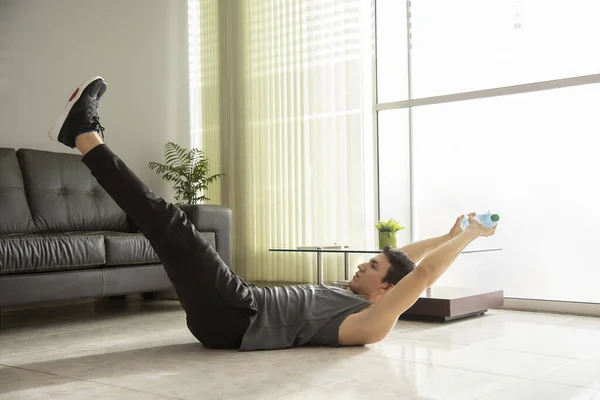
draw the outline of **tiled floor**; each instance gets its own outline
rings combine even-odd
[[[279,351],[244,353],[203,349],[186,329],[184,316],[177,303],[170,301],[142,301],[129,299],[125,302],[104,300],[96,303],[85,302],[69,306],[5,313],[0,328],[0,399],[281,399],[486,399],[561,399],[600,399],[600,319],[580,317],[493,310],[483,317],[443,324],[399,321],[394,331],[385,341],[372,346],[339,349],[307,348]]]

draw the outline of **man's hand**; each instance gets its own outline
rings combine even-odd
[[[460,216],[459,216],[456,221],[454,225],[451,229],[449,233],[450,239],[455,237],[463,231],[460,225],[461,225],[461,222],[465,216],[464,214]]]
[[[468,213],[469,221],[469,226],[465,230],[471,230],[477,232],[479,236],[484,237],[492,236],[496,232],[497,224],[491,228],[485,226],[480,223],[474,218],[477,213]]]

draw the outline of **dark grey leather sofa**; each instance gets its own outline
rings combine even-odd
[[[163,267],[146,238],[134,227],[123,212],[99,185],[77,155],[25,149],[0,148],[0,308],[47,301],[141,293],[168,290],[172,288]],[[191,221],[218,252],[226,263],[230,265],[230,243],[231,211],[225,207],[209,205],[182,206]]]

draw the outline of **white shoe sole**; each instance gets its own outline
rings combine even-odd
[[[71,96],[63,113],[60,115],[52,129],[49,131],[48,135],[53,141],[58,141],[58,137],[61,129],[65,121],[73,106],[79,99],[83,91],[89,84],[98,79],[104,79],[100,76],[96,76],[88,80],[81,85],[75,90]]]

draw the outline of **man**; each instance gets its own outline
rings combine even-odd
[[[392,329],[400,315],[416,302],[420,294],[442,275],[465,247],[479,236],[491,236],[496,228],[485,228],[469,215],[470,224],[464,232],[460,227],[461,216],[447,235],[410,244],[399,250],[389,248],[366,263],[359,265],[347,291],[327,286],[301,286],[258,288],[243,281],[221,260],[217,252],[206,242],[181,209],[154,195],[103,142],[104,129],[100,124],[97,110],[99,101],[108,86],[100,76],[89,80],[76,89],[48,136],[83,153],[83,161],[103,188],[128,215],[150,242],[163,263],[186,314],[187,325],[194,336],[207,348],[238,348],[242,350],[278,349],[307,345],[365,345],[382,340]],[[414,264],[422,260],[417,268]]]

